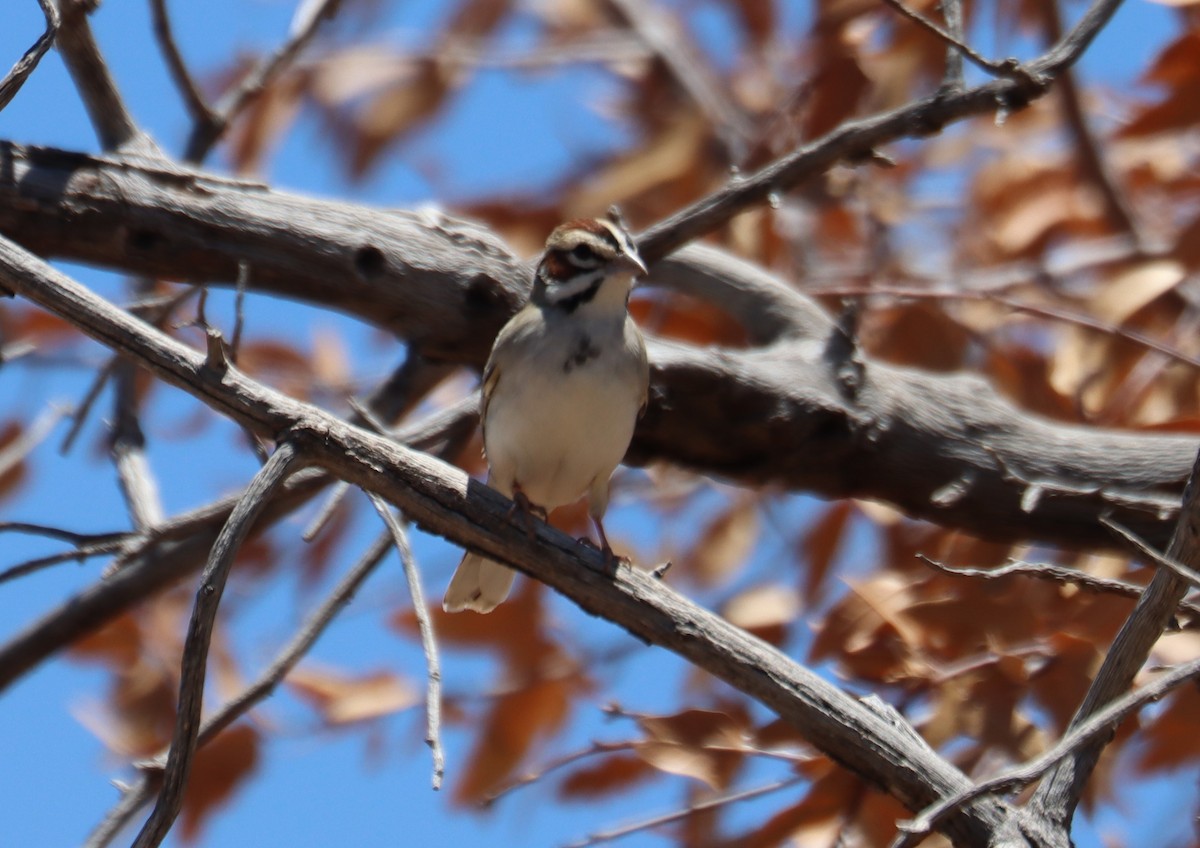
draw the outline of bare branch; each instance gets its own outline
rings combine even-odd
[[[302,0],[298,10],[298,14],[288,38],[273,54],[262,61],[233,88],[225,93],[208,113],[207,120],[196,122],[186,146],[185,160],[194,163],[203,161],[213,146],[225,132],[232,121],[296,58],[315,36],[321,25],[336,14],[341,0]]]
[[[1017,73],[1020,67],[1019,63],[1012,59],[997,62],[986,58],[973,49],[962,40],[961,25],[961,10],[959,8],[958,31],[953,33],[945,29],[909,7],[901,0],[881,0],[886,4],[908,19],[946,43],[957,56],[966,58],[979,67],[995,76],[1011,76]],[[958,78],[961,83],[961,58],[959,58]],[[947,20],[948,28],[953,30],[954,26]],[[948,60],[948,73],[951,64]]]
[[[297,632],[256,680],[205,720],[198,733],[196,745],[202,747],[270,694],[310,649],[343,607],[347,605],[392,546],[391,537],[385,533],[379,537],[333,589],[326,598],[308,617]],[[152,799],[160,784],[168,759],[165,753],[149,761],[138,764],[142,776],[137,784],[125,790],[119,802],[89,836],[85,848],[103,848],[126,826],[136,812]]]
[[[127,544],[128,536],[117,540],[81,544],[76,549],[55,554],[34,558],[9,567],[0,572],[0,583],[7,582],[65,562],[81,562],[90,558],[118,552]]]
[[[220,530],[239,499],[235,495],[170,519],[139,539],[132,537],[105,579],[72,596],[0,646],[0,692],[45,659],[159,590],[171,585],[202,566]],[[393,438],[415,448],[448,456],[458,451],[477,423],[477,398],[471,397],[407,426]],[[331,476],[314,468],[293,474],[256,525],[255,531],[293,512],[329,485]]]
[[[46,20],[46,27],[42,34],[0,82],[0,110],[4,109],[11,101],[37,66],[44,55],[53,44],[60,25],[60,17],[54,0],[38,0]]]
[[[386,498],[424,528],[527,573],[580,604],[584,610],[614,622],[648,643],[664,646],[774,710],[830,756],[884,788],[912,810],[970,786],[964,774],[837,687],[778,651],[683,598],[650,574],[622,566],[614,576],[600,553],[539,522],[532,538],[508,519],[513,503],[455,467],[349,425],[326,413],[259,384],[232,368],[218,377],[206,370],[204,356],[132,318],[20,248],[0,239],[0,282],[54,312],[104,344],[114,347],[230,418],[268,437],[285,432],[305,459],[336,472],[339,477]],[[1002,803],[983,799],[953,816],[943,825],[947,833],[969,845],[991,844],[998,833],[1011,844],[1020,844],[1012,809]],[[181,708],[179,739],[189,748],[194,741],[197,701]],[[148,844],[159,838],[176,811],[165,807],[146,830]],[[185,654],[185,679],[191,681],[203,672],[193,649]],[[211,612],[217,591],[210,595],[202,587],[197,612]],[[180,781],[169,776],[164,797],[176,798]],[[210,563],[220,566],[228,545],[216,548]],[[247,522],[230,519],[223,539]]]
[[[62,562],[71,561],[81,562],[88,558],[121,550],[136,534],[124,532],[102,533],[78,533],[61,528],[25,522],[0,522],[0,532],[19,532],[43,536],[69,542],[76,546],[74,550],[28,560],[0,571],[0,584]]]
[[[737,103],[727,95],[712,72],[710,65],[697,56],[676,22],[671,21],[662,5],[646,3],[641,0],[608,0],[609,5],[623,18],[652,54],[659,58],[670,74],[706,115],[725,149],[731,163],[740,165],[748,151],[748,139],[754,127]]]
[[[962,0],[941,0],[941,7],[946,25],[946,31],[953,40],[946,52],[946,65],[942,86],[951,91],[960,91],[964,88],[963,65],[963,51],[957,46],[965,40],[965,29]]]
[[[155,143],[138,128],[117,87],[96,43],[88,18],[91,4],[78,0],[61,0],[60,10],[62,18],[57,38],[57,45],[103,148],[107,150],[122,150],[154,155],[158,152]]]
[[[680,810],[617,828],[589,835],[584,839],[569,844],[567,848],[583,848],[616,840],[633,834],[678,821],[696,813],[759,797],[791,787],[809,779],[802,775],[797,775],[749,789],[720,795],[716,797],[692,803]]]
[[[166,6],[166,0],[150,0],[154,34],[161,50],[168,69],[190,115],[194,124],[208,123],[214,119],[212,111],[187,68],[174,36]]]
[[[176,725],[158,799],[153,811],[134,842],[135,848],[153,848],[162,842],[180,810],[199,731],[209,643],[227,576],[242,543],[273,494],[301,463],[301,455],[295,444],[285,438],[267,463],[254,478],[241,497],[213,546],[208,563],[201,577],[184,646]]]
[[[441,788],[445,766],[441,738],[441,674],[436,640],[428,607],[425,601],[420,577],[404,526],[396,517],[387,503],[376,494],[368,492],[367,496],[386,526],[399,555],[408,586],[419,631],[427,669],[426,722],[426,742],[431,749],[433,761],[432,787],[435,791]]]
[[[1189,583],[1195,588],[1200,588],[1200,573],[1187,565],[1156,550],[1133,532],[1107,517],[1101,517],[1101,522],[1130,544],[1137,551],[1144,556],[1152,563],[1159,567],[1170,571],[1181,579]]]
[[[924,810],[916,820],[900,824],[902,835],[892,843],[892,848],[912,848],[950,814],[963,805],[993,793],[1008,793],[1029,785],[1066,757],[1077,755],[1086,747],[1110,737],[1120,723],[1148,703],[1159,699],[1176,687],[1200,675],[1200,659],[1172,668],[1154,682],[1111,702],[1100,711],[1073,726],[1069,733],[1054,746],[1028,763],[981,782]]]
[[[1122,0],[1095,0],[1075,27],[1039,59],[1018,66],[1004,78],[958,93],[943,91],[923,100],[881,115],[843,124],[837,129],[746,177],[737,180],[650,228],[638,240],[639,253],[651,264],[703,234],[713,230],[747,208],[767,201],[770,196],[790,189],[841,161],[868,161],[874,147],[908,136],[926,136],[937,132],[948,123],[972,115],[1017,108],[1044,94],[1049,83],[1064,69],[1074,63],[1115,12]]]
[[[1060,76],[1059,89],[1067,124],[1074,138],[1084,176],[1089,179],[1099,192],[1104,204],[1104,212],[1110,224],[1116,231],[1127,233],[1139,250],[1145,246],[1145,240],[1132,209],[1102,153],[1099,142],[1089,124],[1074,69],[1066,68]],[[1035,8],[1042,16],[1049,40],[1056,41],[1062,37],[1061,12],[1057,3],[1040,3]]]
[[[926,289],[873,283],[869,285],[837,285],[812,287],[805,290],[808,295],[822,297],[891,297],[899,299],[947,301],[974,301],[995,303],[1011,310],[1084,328],[1110,337],[1117,338],[1162,355],[1173,361],[1200,369],[1200,357],[1189,354],[1174,346],[1163,343],[1136,330],[1106,322],[1087,315],[1054,307],[1029,303],[1012,297],[989,291]]]
[[[1082,726],[1090,717],[1123,693],[1127,692],[1154,645],[1170,622],[1187,589],[1188,582],[1171,569],[1159,568],[1150,583],[1118,633],[1086,695],[1072,720],[1070,727]],[[1097,739],[1083,746],[1057,765],[1030,800],[1030,807],[1036,814],[1064,827],[1070,822],[1081,794],[1107,740]],[[1193,572],[1200,564],[1200,453],[1198,453],[1183,498],[1183,505],[1166,553],[1166,559],[1182,563]]]

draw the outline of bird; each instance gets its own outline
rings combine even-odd
[[[610,477],[628,449],[636,422],[647,405],[649,367],[644,337],[627,310],[633,281],[647,272],[633,240],[615,209],[605,217],[571,220],[553,229],[538,263],[529,302],[509,320],[497,336],[482,376],[481,419],[489,486],[513,500],[531,533],[530,512],[542,515],[587,495],[589,510],[607,565],[615,562],[602,522],[608,501]],[[468,551],[462,558],[444,596],[443,610],[489,613],[508,596],[515,574],[510,568]]]

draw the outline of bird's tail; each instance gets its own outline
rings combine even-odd
[[[460,562],[447,589],[443,603],[444,611],[451,613],[469,609],[479,613],[488,613],[507,598],[516,573],[507,567],[473,553],[467,553]]]

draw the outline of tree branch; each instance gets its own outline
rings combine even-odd
[[[46,20],[46,28],[34,43],[10,70],[0,82],[0,110],[4,109],[11,101],[37,66],[44,55],[53,44],[60,25],[60,18],[55,4],[56,0],[38,0]]]
[[[1137,691],[1128,693],[1079,723],[1053,747],[1029,762],[981,782],[955,796],[944,799],[922,812],[914,821],[901,824],[902,835],[892,844],[892,848],[912,848],[941,821],[960,805],[989,794],[1012,792],[1032,783],[1065,758],[1074,755],[1092,744],[1104,744],[1104,737],[1110,737],[1122,721],[1148,703],[1159,699],[1179,685],[1200,675],[1200,659],[1172,668],[1159,679]]]
[[[508,519],[511,502],[454,467],[364,431],[259,384],[232,368],[217,376],[208,372],[203,356],[124,313],[9,242],[0,239],[0,282],[72,323],[102,344],[112,346],[238,423],[272,439],[286,433],[300,454],[352,483],[382,495],[422,527],[521,570],[571,598],[585,610],[616,623],[644,641],[670,649],[775,711],[827,754],[894,795],[910,809],[918,809],[971,785],[962,773],[876,713],[777,650],[684,599],[652,576],[626,567],[611,575],[600,554],[549,526],[537,524],[533,539]],[[1022,844],[1012,810],[1006,804],[984,799],[960,811],[945,823],[945,831],[966,845]],[[184,729],[179,735],[185,742],[195,736]]]
[[[164,839],[180,810],[199,734],[209,644],[226,579],[242,543],[274,493],[301,463],[301,453],[292,441],[284,439],[244,492],[215,542],[197,591],[183,651],[177,720],[157,802],[149,818],[133,843],[134,848],[156,848]]]
[[[1189,585],[1188,581],[1173,569],[1159,568],[1116,637],[1085,697],[1072,720],[1070,728],[1082,726],[1089,718],[1130,688],[1136,675],[1172,618]],[[1087,781],[1109,739],[1096,738],[1083,746],[1056,766],[1047,780],[1040,785],[1028,806],[1038,815],[1065,827],[1070,822]],[[1183,505],[1166,553],[1166,559],[1182,564],[1193,573],[1200,567],[1200,453],[1197,453],[1194,466],[1183,496]]]
[[[703,350],[655,343],[649,413],[640,421],[630,457],[635,463],[661,459],[751,485],[772,484],[831,497],[860,497],[891,502],[908,514],[996,539],[1032,538],[1066,545],[1111,547],[1114,542],[1097,520],[1105,512],[1153,544],[1163,547],[1196,446],[1193,436],[1138,433],[1050,422],[1013,407],[977,377],[933,374],[877,363],[855,351],[842,350],[838,326],[819,305],[760,269],[708,247],[692,247],[662,264],[662,282],[729,307],[763,348]],[[249,263],[255,288],[345,312],[404,337],[417,352],[433,360],[483,366],[496,332],[524,299],[530,272],[493,236],[478,226],[437,215],[377,210],[299,197],[204,175],[162,170],[143,162],[115,162],[77,154],[0,145],[0,230],[37,251],[149,273],[231,281],[241,261]],[[861,378],[851,392],[843,377],[845,355],[856,356]]]
[[[91,4],[80,0],[55,0],[60,3],[61,23],[58,31],[57,45],[104,150],[119,150],[154,155],[159,151],[153,141],[139,129],[124,101],[101,54],[88,20]]]
[[[202,119],[196,118],[183,156],[187,162],[201,162],[237,115],[266,89],[269,84],[293,61],[315,36],[321,24],[333,17],[342,0],[302,0],[287,40],[267,58],[259,62],[239,83],[224,94],[213,108],[206,110]]]
[[[143,534],[140,540],[130,537],[107,577],[65,601],[0,646],[0,692],[49,657],[156,592],[180,580],[203,565],[219,531],[237,503],[238,496],[232,496],[171,519]],[[434,451],[441,455],[454,451],[473,430],[477,421],[477,402],[471,398],[405,428],[392,438],[420,450]],[[293,475],[257,522],[256,529],[274,523],[290,514],[328,486],[331,476],[314,468]]]
[[[368,550],[305,621],[299,630],[255,681],[205,720],[197,736],[196,747],[201,748],[271,693],[310,649],[339,612],[351,599],[393,545],[390,536],[384,533]],[[103,848],[124,828],[135,813],[150,801],[161,782],[168,758],[165,753],[147,762],[138,764],[141,776],[137,784],[125,790],[120,800],[90,834],[85,844],[86,848]]]
[[[367,492],[368,497],[376,511],[385,524],[399,556],[408,586],[427,666],[426,729],[426,742],[432,751],[433,765],[432,787],[435,791],[441,788],[445,765],[440,733],[441,719],[441,674],[436,641],[428,606],[425,601],[419,573],[403,524],[392,512],[385,500],[373,493]]]

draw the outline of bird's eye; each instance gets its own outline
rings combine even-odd
[[[571,257],[579,261],[584,264],[595,264],[598,259],[596,252],[591,246],[585,243],[582,243],[575,246],[570,252]]]

